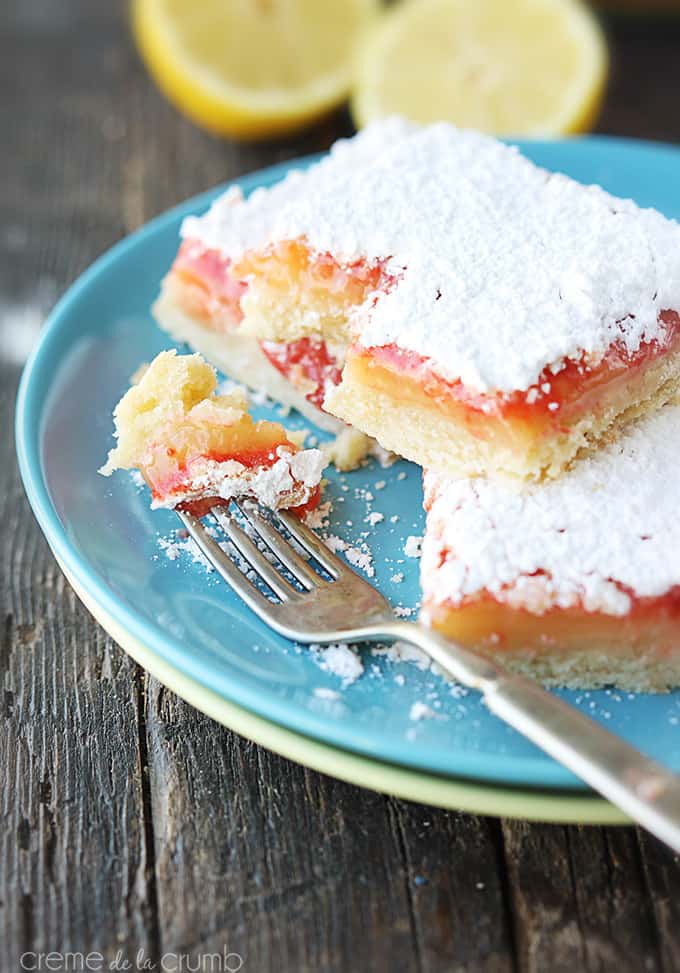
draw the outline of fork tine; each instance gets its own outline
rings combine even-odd
[[[269,522],[260,512],[257,506],[253,504],[246,505],[240,502],[236,502],[236,506],[253,528],[266,543],[281,562],[302,585],[309,590],[327,582],[308,565],[306,561],[295,551],[291,545]]]
[[[207,532],[205,527],[199,519],[188,513],[176,511],[181,521],[199,548],[223,578],[253,611],[266,621],[273,605],[245,576],[211,536]]]
[[[296,516],[285,511],[277,511],[277,515],[297,542],[305,549],[336,579],[349,573],[354,573],[346,566],[342,560],[332,553],[320,539]]]
[[[246,532],[236,522],[225,509],[215,507],[212,513],[231,541],[250,565],[282,601],[290,601],[300,594],[273,566],[248,536]]]

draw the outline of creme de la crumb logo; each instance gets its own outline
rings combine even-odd
[[[158,960],[148,956],[142,948],[129,957],[120,949],[112,959],[97,951],[51,951],[45,952],[25,951],[20,958],[20,968],[27,973],[139,973],[143,971],[147,973],[239,973],[245,969],[244,959],[238,952],[230,951],[225,946],[221,952],[197,953],[165,952]]]

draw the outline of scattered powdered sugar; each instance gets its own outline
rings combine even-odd
[[[257,190],[246,202],[233,187],[203,217],[186,219],[181,233],[229,256],[276,241],[304,237],[316,252],[330,252],[341,261],[381,261],[395,282],[376,298],[372,294],[354,317],[354,325],[365,347],[394,344],[428,358],[434,370],[479,391],[530,389],[547,366],[557,371],[566,359],[586,354],[596,362],[615,340],[631,352],[663,333],[659,311],[680,307],[680,225],[654,212],[535,166],[514,148],[482,134],[440,123],[422,128],[393,118],[369,126],[351,140],[337,143],[326,158],[305,172],[294,172],[273,188]],[[411,205],[394,207],[394,199],[411,201]]]
[[[158,539],[158,546],[165,554],[168,559],[172,561],[176,560],[179,558],[181,551],[181,547],[176,541],[172,541],[162,537]]]
[[[460,699],[465,697],[469,695],[469,689],[461,684],[455,683],[450,686],[450,694],[456,699]]]
[[[409,713],[409,719],[412,721],[418,721],[433,718],[438,714],[426,704],[421,701],[417,701],[412,704]]]
[[[325,501],[318,505],[315,509],[308,511],[305,516],[305,523],[312,529],[321,529],[328,526],[329,518],[331,507],[331,501]]]
[[[407,557],[414,558],[421,558],[423,541],[423,536],[418,536],[412,535],[407,537],[404,546],[404,552]]]
[[[182,553],[187,554],[192,562],[198,564],[202,567],[209,573],[214,570],[211,564],[195,543],[191,537],[183,537],[176,532],[171,539],[160,537],[158,539],[158,545],[161,550],[169,560],[174,561],[178,559]]]
[[[371,654],[385,658],[391,663],[412,663],[422,670],[426,670],[431,667],[432,661],[426,653],[417,647],[406,642],[398,641],[389,645],[383,646],[376,646],[371,649]]]
[[[631,608],[630,592],[640,597],[659,596],[680,583],[680,519],[677,515],[677,498],[680,488],[678,453],[680,442],[680,406],[670,405],[628,429],[618,441],[579,461],[574,468],[555,481],[517,488],[502,481],[451,480],[426,472],[425,489],[430,507],[420,571],[425,603],[455,603],[486,590],[503,602],[540,614],[554,606],[565,608],[582,603],[586,611],[622,615]]]
[[[375,571],[373,564],[373,556],[370,550],[350,546],[345,549],[344,553],[346,558],[351,565],[360,569],[370,578],[374,577]]]
[[[134,469],[129,471],[128,471],[130,479],[137,490],[141,490],[146,487],[146,483],[143,476],[139,470]]]
[[[353,545],[333,533],[322,539],[327,547],[334,553],[343,553],[348,563],[364,572],[368,578],[373,578],[375,574],[375,569],[373,563],[373,555],[368,545],[364,541],[359,545]]]
[[[340,551],[344,551],[348,545],[344,540],[337,535],[331,534],[324,538],[324,542],[331,552],[336,553]]]
[[[384,521],[384,514],[378,511],[373,511],[366,516],[364,520],[371,526],[374,526]]]
[[[310,650],[315,653],[319,661],[320,668],[339,677],[342,681],[343,689],[355,682],[364,673],[364,666],[356,650],[345,643],[338,643],[326,646],[316,645],[311,645]]]
[[[316,687],[313,692],[314,696],[321,699],[334,701],[341,698],[339,691],[324,687]]]
[[[161,537],[157,538],[157,544],[162,553],[171,561],[177,561],[183,554],[187,556],[191,562],[199,565],[210,575],[214,570],[213,566],[184,528],[179,528],[168,537]],[[212,525],[206,524],[206,532],[216,540],[221,548],[236,563],[239,568],[252,582],[256,584],[257,576],[248,563],[230,541],[226,539],[219,529]],[[259,546],[265,556],[271,561],[276,560],[269,550],[260,542]]]

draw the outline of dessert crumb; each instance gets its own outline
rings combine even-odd
[[[364,673],[364,666],[357,652],[345,643],[337,643],[326,646],[316,644],[310,645],[310,649],[319,659],[320,668],[337,676],[342,680],[342,688],[344,689],[355,682]]]
[[[343,472],[353,470],[357,468],[370,450],[371,442],[369,437],[355,429],[347,427],[338,434],[335,439],[322,445],[328,463],[332,463],[338,470]]]
[[[418,721],[435,717],[436,713],[426,704],[421,701],[417,701],[412,704],[409,713],[409,719],[412,721]]]
[[[315,509],[308,511],[305,517],[305,522],[311,529],[319,529],[327,526],[331,510],[331,501],[329,500],[318,505]]]
[[[313,695],[318,698],[328,700],[336,700],[340,699],[340,694],[338,691],[325,687],[316,687],[313,691]]]
[[[352,566],[357,567],[365,573],[369,579],[375,576],[375,570],[372,561],[372,554],[367,550],[362,550],[357,547],[347,547],[344,552],[347,560]]]
[[[423,536],[410,535],[406,540],[403,550],[406,556],[413,558],[419,558],[422,553]]]
[[[135,487],[139,490],[143,489],[147,485],[140,471],[135,469],[129,471],[129,475],[131,480]]]
[[[384,656],[390,663],[401,662],[405,662],[414,663],[421,670],[426,670],[430,668],[431,660],[427,654],[417,647],[405,642],[397,641],[390,645],[386,646],[375,646],[371,651],[373,655]]]

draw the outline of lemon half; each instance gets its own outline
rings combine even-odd
[[[215,133],[240,138],[264,138],[292,132],[332,109],[346,98],[350,88],[357,42],[380,8],[377,0],[174,0],[132,0],[133,31],[140,54],[159,87],[176,106],[199,125]]]
[[[358,127],[383,116],[399,114],[421,123],[443,120],[498,135],[541,137],[586,131],[594,124],[600,108],[608,70],[607,46],[596,18],[577,0],[403,0],[372,29],[361,47],[352,112]]]

